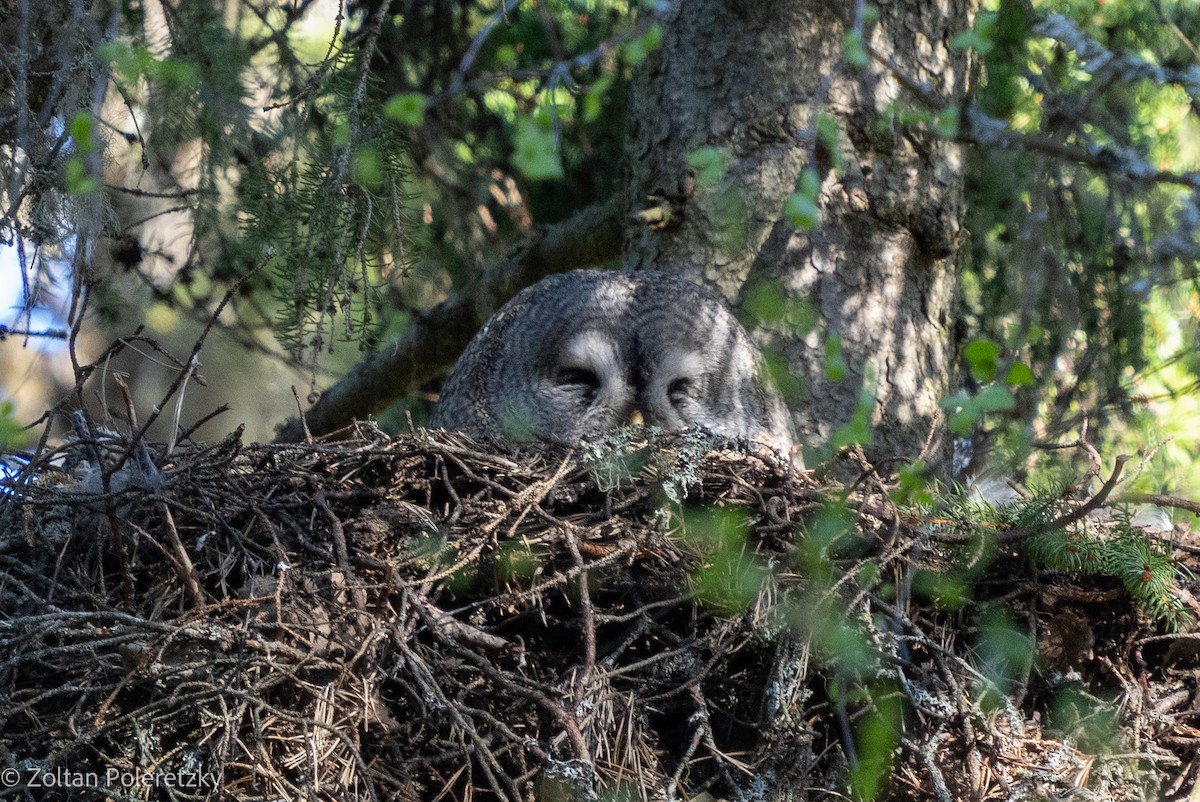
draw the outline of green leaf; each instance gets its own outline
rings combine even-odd
[[[970,403],[972,398],[966,391],[960,391],[941,399],[939,406],[944,409],[954,409],[962,407]]]
[[[987,55],[994,48],[994,37],[997,15],[993,12],[983,12],[978,15],[973,29],[961,32],[952,38],[950,43],[951,49],[962,50],[972,49],[982,55]]]
[[[654,23],[643,35],[632,40],[623,47],[622,52],[625,61],[631,66],[636,66],[642,63],[648,55],[661,45],[662,37],[662,28]]]
[[[24,433],[24,429],[14,418],[15,408],[12,401],[7,399],[0,404],[0,451],[10,450],[20,442]]]
[[[900,700],[903,696],[896,687],[891,687],[886,683],[880,683],[880,687],[871,688],[871,704],[866,706],[866,713],[856,721],[855,728],[859,754],[858,764],[851,770],[850,780],[851,798],[869,800],[879,798],[889,776],[892,764],[892,756],[896,753],[902,727],[903,713]]]
[[[819,199],[821,183],[820,179],[815,169],[810,167],[803,170],[797,183],[797,191],[814,202],[814,203]]]
[[[382,164],[379,152],[375,147],[365,146],[358,149],[354,156],[354,173],[356,182],[361,186],[371,189],[379,186],[382,180]]]
[[[1035,646],[1031,637],[1002,611],[997,609],[986,612],[980,619],[976,646],[980,669],[1002,693],[1006,693],[1015,681],[1019,681],[1026,667],[1035,655]]]
[[[687,165],[695,170],[698,185],[703,188],[709,188],[719,183],[724,177],[726,170],[726,157],[723,149],[712,147],[707,147],[696,150],[687,157]]]
[[[840,176],[844,171],[844,159],[840,143],[839,133],[836,122],[830,115],[822,114],[817,116],[816,131],[818,139],[830,153],[834,171]],[[812,175],[815,179],[815,170]],[[819,181],[817,183],[819,190]]]
[[[1011,410],[1015,405],[1014,397],[1007,387],[996,385],[988,385],[975,397],[962,392],[941,399],[940,406],[945,409],[957,410],[951,414],[948,424],[952,432],[961,436],[967,436],[973,427],[989,412]]]
[[[783,287],[778,281],[770,280],[761,280],[748,285],[744,291],[742,305],[752,316],[755,322],[770,323],[782,320],[787,311],[787,303]]]
[[[154,78],[166,83],[185,88],[190,88],[199,86],[201,78],[199,68],[193,63],[176,59],[169,58],[160,60],[151,59],[145,67],[145,72],[148,77]]]
[[[752,215],[750,206],[741,188],[735,185],[730,185],[715,193],[715,197],[710,201],[705,203],[713,224],[711,234],[714,242],[724,255],[734,259],[748,248],[749,222]]]
[[[146,47],[134,47],[122,42],[105,42],[98,45],[97,52],[101,59],[108,63],[118,79],[125,83],[133,83],[144,77],[187,88],[198,86],[201,78],[199,67],[191,62],[169,57],[158,60]]]
[[[542,180],[563,178],[564,172],[553,132],[532,117],[522,117],[517,119],[517,127],[514,139],[515,149],[512,159],[513,166],[530,180]]]
[[[746,313],[748,326],[753,327],[763,324],[781,324],[790,332],[798,336],[802,336],[814,330],[819,322],[819,314],[815,308],[804,299],[789,298],[781,281],[773,279],[765,279],[749,283],[744,289],[740,308]]]
[[[960,436],[966,436],[970,434],[972,429],[981,418],[981,412],[975,405],[967,405],[952,414],[949,420],[948,425],[952,432]]]
[[[867,67],[870,62],[870,56],[865,46],[862,38],[860,34],[854,31],[850,31],[845,36],[843,40],[843,54],[847,61],[854,66],[861,68]]]
[[[935,128],[937,135],[945,139],[952,139],[958,135],[959,131],[959,110],[955,107],[947,107],[938,112],[935,118]]]
[[[696,570],[691,579],[697,600],[715,610],[718,615],[732,617],[743,613],[751,606],[771,574],[770,569],[758,558],[751,554],[728,552],[722,552],[714,556],[711,562]]]
[[[531,579],[540,566],[546,562],[546,555],[534,547],[520,541],[505,541],[498,547],[496,557],[496,567],[503,580],[519,582]]]
[[[794,407],[803,401],[805,396],[803,383],[791,372],[785,360],[777,354],[768,353],[764,354],[765,375],[767,381],[777,389],[788,405]]]
[[[816,203],[811,199],[803,194],[797,192],[788,196],[782,213],[785,219],[796,229],[805,230],[816,227],[820,220],[820,211]]]
[[[732,616],[744,612],[753,602],[770,576],[770,570],[747,546],[748,520],[731,508],[685,509],[681,537],[703,553],[702,565],[692,573],[690,580],[697,599],[715,610],[719,615]]]
[[[1008,388],[998,385],[990,385],[982,390],[974,400],[979,409],[985,412],[1011,410],[1015,405],[1014,397]]]
[[[503,44],[497,48],[494,58],[497,66],[504,70],[513,70],[519,65],[518,53],[515,47],[510,44]]]
[[[922,506],[927,506],[933,504],[933,495],[928,489],[929,481],[926,463],[922,460],[918,460],[901,468],[899,472],[899,487],[893,494],[893,501],[902,504],[912,504]]]
[[[143,59],[140,53],[128,44],[121,42],[103,42],[97,48],[97,52],[100,58],[108,63],[118,78],[127,83],[131,83],[140,78],[143,72]]]
[[[1006,384],[1012,386],[1028,386],[1034,384],[1034,377],[1029,366],[1023,363],[1014,363],[1009,370],[1005,380]]]
[[[957,50],[974,50],[982,54],[986,54],[991,48],[991,43],[983,39],[974,30],[967,30],[959,33],[952,38],[950,44],[951,48]]]
[[[785,322],[795,336],[803,336],[816,329],[820,321],[820,313],[817,308],[805,299],[798,299],[789,301]]]
[[[901,109],[897,119],[901,125],[906,126],[926,125],[932,120],[932,113],[928,110],[912,108]]]
[[[830,116],[826,114],[820,114],[817,118],[816,129],[818,137],[831,149],[836,147],[838,142],[838,131],[836,121]]]
[[[600,118],[603,110],[603,99],[611,87],[614,80],[611,75],[605,75],[595,81],[583,97],[583,119],[587,122],[594,122]]]
[[[830,439],[831,446],[836,450],[855,445],[870,445],[873,441],[873,434],[870,424],[870,420],[874,409],[875,399],[872,393],[865,389],[860,390],[858,402],[849,422],[833,433]]]
[[[65,178],[67,191],[69,195],[77,196],[89,194],[95,191],[98,186],[96,179],[91,175],[85,159],[79,155],[73,155],[67,160]]]
[[[836,335],[830,335],[826,340],[824,368],[826,377],[832,381],[841,381],[845,376],[848,368],[843,356],[841,338]]]
[[[856,524],[856,519],[844,502],[832,499],[823,503],[820,509],[808,525],[809,537],[820,544],[823,551],[828,551],[840,540],[853,535]]]
[[[94,126],[91,114],[85,111],[80,111],[71,118],[68,127],[69,134],[77,150],[84,153],[89,153],[94,150],[93,133]]]
[[[343,118],[339,118],[333,124],[333,129],[331,137],[331,146],[336,149],[342,148],[348,145],[350,141],[350,129],[348,121]]]
[[[423,124],[427,97],[419,93],[400,93],[390,98],[385,105],[384,112],[387,117],[407,126],[417,127]]]
[[[971,589],[962,576],[942,574],[933,571],[921,570],[916,573],[913,583],[914,595],[929,599],[940,609],[957,610],[972,602]]]
[[[1000,354],[1000,347],[989,340],[977,340],[970,343],[964,350],[964,356],[969,365],[972,376],[979,381],[988,382],[994,379],[997,369],[997,360]]]
[[[1122,742],[1122,726],[1120,704],[1097,704],[1096,697],[1081,691],[1078,687],[1067,685],[1057,691],[1051,699],[1047,715],[1048,724],[1054,727],[1056,731],[1065,733],[1084,750],[1092,754],[1110,754],[1118,751]]]

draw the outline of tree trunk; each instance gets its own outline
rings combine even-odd
[[[662,45],[647,61],[633,89],[628,150],[624,267],[677,272],[714,288],[733,301],[760,282],[775,282],[787,300],[817,312],[815,329],[808,332],[773,324],[755,332],[766,349],[778,355],[804,388],[801,399],[790,399],[800,440],[812,448],[850,420],[864,387],[875,394],[869,457],[876,463],[925,455],[945,470],[945,443],[930,433],[940,429],[939,402],[952,382],[956,250],[963,217],[963,160],[960,146],[932,135],[882,124],[892,103],[903,100],[901,83],[885,63],[907,79],[925,83],[945,107],[956,108],[967,92],[971,67],[969,56],[948,46],[953,35],[971,27],[979,0],[899,0],[881,5],[881,20],[866,27],[864,39],[876,57],[864,70],[846,62],[844,44],[854,3],[688,0],[665,11]],[[806,667],[803,632],[782,635],[764,702],[754,763],[758,797],[776,802],[807,800],[826,780],[812,774],[814,740],[804,708]],[[812,166],[820,180],[820,225],[797,231],[781,214],[804,169]],[[707,147],[725,152],[725,175],[717,183],[689,172],[688,157]],[[839,380],[826,372],[826,345],[840,338],[846,371]],[[814,132],[821,113],[836,121],[838,148],[823,146]]]
[[[805,333],[776,326],[756,332],[766,349],[780,356],[804,393],[791,403],[801,442],[819,445],[852,417],[862,387],[874,393],[872,460],[908,460],[923,454],[938,463],[946,451],[941,438],[926,443],[941,419],[938,403],[952,385],[955,254],[960,238],[963,207],[963,160],[960,145],[927,133],[885,124],[887,109],[905,93],[895,74],[924,83],[946,107],[956,108],[967,92],[971,70],[970,55],[949,46],[953,35],[971,27],[979,0],[901,0],[880,5],[881,19],[866,26],[863,38],[877,58],[861,70],[844,59],[844,38],[851,29],[853,3],[688,0],[664,12],[662,46],[648,58],[634,86],[627,165],[625,268],[674,271],[713,287],[734,302],[749,285],[775,280],[788,301],[807,303],[819,318],[816,329]],[[820,225],[799,231],[781,217],[785,202],[808,165],[820,176]],[[724,149],[727,167],[723,181],[709,187],[689,176],[688,157],[703,147]],[[834,169],[833,153],[813,132],[820,113],[835,120],[844,170]],[[839,380],[826,375],[826,342],[840,337],[847,373]],[[655,205],[671,213],[665,228],[639,222],[636,213]]]

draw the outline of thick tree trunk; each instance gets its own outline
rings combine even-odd
[[[882,19],[866,26],[864,39],[878,58],[862,70],[844,60],[844,42],[854,4],[812,0],[776,1],[686,0],[665,12],[662,46],[648,59],[634,88],[628,155],[628,211],[624,258],[625,268],[674,271],[713,286],[735,302],[746,283],[776,279],[790,300],[808,302],[820,317],[816,330],[803,335],[783,329],[758,333],[804,387],[804,397],[793,403],[798,432],[808,445],[822,443],[852,416],[862,387],[875,392],[873,459],[941,457],[945,449],[937,439],[928,450],[925,443],[940,418],[938,403],[951,385],[955,253],[961,232],[963,159],[957,144],[883,123],[890,104],[903,98],[902,83],[885,67],[925,85],[951,109],[966,95],[971,68],[967,54],[950,48],[951,37],[971,26],[979,0],[900,0],[880,5]],[[780,214],[804,167],[812,165],[821,179],[821,224],[810,231],[795,230]],[[708,188],[688,178],[687,157],[701,148],[724,148],[728,167],[723,183]],[[819,113],[835,119],[845,168],[839,173],[812,131]],[[848,373],[838,381],[825,376],[826,341],[835,336],[841,340]],[[654,204],[673,207],[669,224],[659,229],[638,221],[635,214]]]
[[[815,331],[801,332],[778,325],[756,333],[804,386],[801,400],[792,404],[799,435],[810,446],[823,443],[853,415],[863,387],[874,392],[872,460],[912,459],[923,453],[941,462],[946,448],[938,438],[926,445],[941,419],[938,403],[952,384],[955,263],[963,210],[963,159],[957,144],[882,124],[904,85],[881,61],[954,108],[968,91],[969,56],[949,48],[951,37],[971,26],[979,0],[901,0],[880,4],[882,19],[866,28],[864,39],[877,58],[863,70],[846,62],[844,44],[854,4],[812,0],[685,0],[665,12],[662,47],[649,58],[633,90],[628,157],[624,267],[673,271],[714,287],[732,301],[759,281],[775,281],[790,301],[807,304],[819,315]],[[804,633],[782,636],[770,687],[765,690],[759,742],[753,761],[758,797],[776,802],[807,800],[826,779],[813,776],[814,742],[804,705],[806,681]],[[821,224],[808,231],[796,230],[781,216],[786,200],[809,165],[820,177]],[[689,176],[688,158],[705,147],[724,150],[727,172],[719,184]],[[821,113],[836,121],[843,169],[835,169],[834,153],[813,133]],[[840,337],[847,372],[840,380],[826,375],[826,343]],[[825,721],[826,732],[847,729]]]

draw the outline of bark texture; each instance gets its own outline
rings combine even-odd
[[[967,93],[971,68],[968,55],[949,47],[953,35],[972,26],[978,0],[904,0],[880,4],[881,20],[866,26],[863,37],[877,57],[863,70],[846,63],[843,50],[854,4],[812,0],[790,2],[686,0],[664,11],[662,46],[647,61],[633,93],[628,154],[624,267],[672,271],[714,287],[735,303],[745,287],[761,280],[776,280],[790,301],[807,303],[820,315],[817,329],[805,333],[777,325],[758,332],[763,345],[781,356],[804,390],[792,409],[802,441],[821,444],[852,416],[862,387],[875,392],[873,459],[941,457],[942,446],[925,443],[940,417],[938,405],[951,383],[955,264],[963,211],[963,159],[958,144],[886,123],[886,112],[905,92],[893,72],[923,83],[950,108]],[[802,171],[811,164],[821,178],[821,224],[808,232],[794,229],[780,214]],[[688,157],[703,147],[723,149],[728,162],[723,182],[706,188],[689,174]],[[836,120],[844,169],[835,171],[831,153],[812,132],[819,113]],[[831,335],[840,338],[848,371],[839,381],[825,376],[825,344]],[[656,204],[671,215],[666,227],[647,226],[636,213]]]

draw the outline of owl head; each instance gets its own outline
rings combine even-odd
[[[521,292],[488,321],[465,351],[447,379],[431,425],[459,431],[479,439],[534,440],[571,444],[615,429],[637,419],[671,432],[697,427],[717,435],[757,441],[787,454],[793,442],[789,417],[778,394],[763,375],[761,356],[742,326],[717,297],[691,282],[660,272],[623,273],[582,270],[551,276]]]

